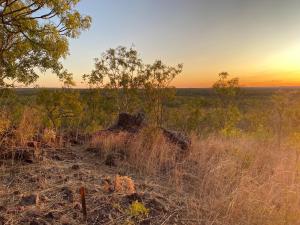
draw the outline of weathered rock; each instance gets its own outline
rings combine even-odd
[[[133,133],[137,132],[146,125],[145,122],[145,115],[142,113],[133,114],[133,115],[126,113],[120,113],[119,116],[117,123],[113,126],[108,129],[110,131],[122,131],[133,132]]]
[[[57,155],[53,155],[51,158],[56,161],[63,161],[63,160],[60,156],[56,154]]]
[[[23,206],[27,206],[34,205],[38,203],[38,195],[34,194],[26,196],[24,196],[21,198],[20,205]]]
[[[107,130],[112,131],[124,131],[136,133],[137,132],[143,128],[147,126],[146,119],[145,115],[142,113],[133,114],[133,115],[126,113],[120,113],[119,116],[117,123]],[[163,135],[172,143],[178,146],[184,151],[188,150],[191,144],[191,141],[189,137],[180,132],[173,131],[165,129],[166,128],[161,128],[162,132],[163,130]]]
[[[128,202],[128,204],[130,204],[135,201],[143,202],[143,198],[144,198],[143,194],[135,192],[135,193],[130,194],[125,196],[125,200],[129,201]]]
[[[105,161],[105,165],[112,167],[116,167],[118,164],[118,158],[115,154],[111,153],[113,154],[108,154],[106,157]]]
[[[62,196],[64,200],[71,202],[73,202],[74,196],[73,192],[70,188],[66,187],[64,187],[60,190],[62,191]]]
[[[157,198],[154,197],[147,202],[147,206],[152,209],[154,209],[158,211],[167,212],[169,210],[167,204],[166,204],[161,200]]]
[[[174,131],[172,131],[162,128],[164,136],[172,143],[179,146],[181,150],[185,151],[189,149],[191,145],[191,141],[189,137],[188,137],[182,133]]]
[[[108,129],[101,131],[95,133],[91,138],[105,138],[109,135],[114,134],[114,132],[127,132],[129,135],[125,138],[129,139],[127,141],[144,128],[148,126],[146,122],[145,115],[142,113],[133,114],[125,113],[120,113],[117,123]],[[191,145],[191,139],[186,135],[180,132],[172,131],[164,128],[160,128],[162,133],[169,142],[177,146],[180,150],[181,156],[187,153]],[[116,165],[115,161],[116,157],[114,156],[108,156],[106,160],[106,164],[112,166]],[[94,152],[99,151],[99,148],[89,148],[88,151]]]
[[[75,165],[72,165],[71,169],[75,170],[79,170],[80,168],[81,167],[77,164],[73,164]]]
[[[44,217],[45,219],[50,220],[54,220],[55,218],[55,216],[53,212],[49,212],[45,214]]]

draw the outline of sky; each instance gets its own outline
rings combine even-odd
[[[78,5],[78,9],[82,14],[91,16],[93,20],[91,28],[83,33],[78,39],[70,40],[70,55],[62,62],[66,68],[74,74],[74,78],[78,87],[85,87],[87,84],[82,83],[81,76],[92,71],[94,63],[93,59],[100,56],[106,50],[121,45],[129,47],[133,45],[139,52],[145,63],[150,63],[159,58],[169,65],[175,65],[182,62],[184,66],[183,73],[176,78],[172,84],[177,87],[210,87],[218,77],[218,73],[226,71],[233,77],[239,77],[242,86],[300,86],[300,0],[82,0]],[[38,85],[42,87],[53,87],[59,85],[57,78],[49,72],[45,72],[38,81]]]

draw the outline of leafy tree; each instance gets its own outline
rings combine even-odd
[[[142,81],[141,70],[142,72],[142,61],[139,57],[137,51],[132,47],[128,49],[125,47],[121,46],[114,49],[110,49],[105,52],[101,57],[95,59],[95,69],[89,74],[83,75],[83,78],[93,87],[101,87],[107,89],[114,99],[116,107],[118,112],[123,111],[132,111],[134,105],[137,100],[137,95],[138,89],[141,85]]]
[[[239,79],[237,78],[228,79],[229,75],[227,72],[223,72],[219,74],[219,77],[218,81],[213,84],[213,88],[215,92],[217,95],[219,103],[221,107],[226,108],[232,105],[236,104],[237,97],[238,97],[241,91],[239,85]]]
[[[78,37],[81,31],[89,28],[91,21],[90,16],[82,16],[75,8],[80,0],[0,0],[0,87],[12,85],[16,82],[18,83],[29,84],[35,81],[38,77],[38,70],[43,71],[50,69],[59,76],[60,79],[70,81],[72,75],[64,69],[59,59],[66,57],[68,53],[68,38],[74,38]]]
[[[161,60],[156,60],[153,64],[145,66],[144,72],[143,85],[145,92],[145,102],[147,110],[154,115],[156,124],[161,125],[163,120],[164,108],[164,104],[173,97],[174,97],[176,92],[175,88],[170,86],[171,81],[179,74],[182,72],[183,66],[182,64],[178,64],[178,65],[174,67],[165,65]]]
[[[104,93],[102,93],[106,90],[96,89],[92,89],[92,88],[82,93],[82,98],[84,105],[84,113],[83,117],[82,126],[85,130],[85,131],[92,132],[101,129],[101,127],[110,125],[111,121],[113,121],[114,117],[112,116],[114,112],[114,110],[113,101],[106,97]]]
[[[39,93],[37,97],[37,101],[38,105],[42,106],[42,108],[45,113],[47,120],[46,122],[50,122],[50,127],[54,128],[56,131],[64,125],[71,125],[75,126],[79,124],[81,114],[83,109],[79,97],[80,97],[78,92],[66,89],[60,90],[43,90]]]
[[[228,79],[229,75],[226,71],[219,74],[219,80],[213,84],[213,89],[217,96],[217,100],[216,104],[215,115],[213,118],[214,122],[216,122],[218,127],[223,131],[228,134],[232,133],[235,129],[237,123],[240,119],[240,112],[237,103],[238,98],[240,94],[239,79],[237,78]]]
[[[114,101],[118,112],[123,111],[131,112],[138,109],[139,111],[143,106],[143,109],[155,117],[155,121],[158,125],[162,123],[163,111],[163,105],[168,100],[175,95],[175,89],[170,87],[170,83],[177,75],[181,73],[183,67],[181,64],[174,67],[165,65],[162,61],[158,60],[151,64],[145,65],[135,49],[121,46],[115,49],[110,49],[104,53],[100,59],[95,59],[95,69],[89,74],[83,75],[83,78],[93,87],[102,88],[112,95]]]

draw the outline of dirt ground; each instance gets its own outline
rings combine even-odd
[[[178,200],[175,190],[166,186],[162,180],[158,181],[158,177],[145,177],[134,174],[129,169],[106,166],[96,153],[88,151],[84,146],[65,149],[45,149],[42,159],[35,162],[23,162],[15,160],[0,160],[0,225],[28,224],[33,225],[58,224],[70,225],[77,224],[179,224],[188,224],[180,219],[184,211],[184,202]],[[79,190],[82,186],[86,190],[87,219],[83,220],[82,199]],[[116,181],[121,178],[121,188],[116,186]],[[132,209],[133,203],[138,203],[139,209]]]

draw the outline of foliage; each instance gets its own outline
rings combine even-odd
[[[162,61],[158,60],[151,65],[146,65],[144,76],[144,81],[143,85],[145,92],[145,96],[144,101],[146,106],[145,108],[155,117],[155,121],[157,125],[162,125],[163,119],[164,110],[164,106],[166,102],[172,99],[175,95],[175,89],[170,87],[170,83],[176,76],[182,72],[183,66],[184,65],[180,64],[175,67],[165,65]]]
[[[142,81],[141,77],[142,65],[142,60],[139,58],[138,53],[135,49],[131,48],[127,49],[127,48],[121,46],[115,49],[110,49],[105,52],[100,59],[96,58],[95,61],[95,69],[89,74],[83,75],[83,79],[88,80],[88,83],[92,86],[103,87],[109,90],[108,94],[111,94],[116,104],[116,108],[119,112],[122,111],[131,111],[136,101],[136,96],[138,89],[141,85]]]
[[[217,96],[216,104],[214,112],[214,119],[216,123],[217,128],[221,130],[224,133],[229,135],[233,133],[235,134],[237,129],[236,126],[240,119],[240,113],[237,102],[240,92],[239,82],[238,78],[228,79],[229,74],[225,72],[219,73],[219,80],[213,84],[213,89]]]
[[[63,126],[67,127],[68,126],[75,126],[77,125],[83,109],[82,105],[79,99],[79,93],[68,89],[64,89],[60,90],[56,90],[52,91],[48,90],[43,90],[38,94],[37,99],[37,104],[41,106],[46,116],[46,124],[56,130]]]
[[[110,98],[106,93],[107,90],[104,90],[91,88],[81,93],[81,97],[83,108],[83,113],[82,117],[81,126],[88,132],[94,132],[110,125],[112,120],[114,122],[115,106],[114,99]]]
[[[119,112],[124,111],[131,112],[142,109],[154,117],[156,123],[161,125],[163,118],[163,107],[175,94],[175,89],[170,87],[170,83],[176,76],[182,72],[182,66],[181,64],[175,67],[167,66],[160,60],[155,61],[153,64],[144,64],[137,51],[132,47],[128,49],[125,47],[121,46],[115,49],[109,49],[99,58],[95,58],[95,69],[89,74],[84,74],[83,77],[91,87],[98,87],[105,91],[107,96],[110,96],[115,104],[115,111]]]
[[[37,69],[44,71],[50,69],[59,76],[60,79],[70,82],[71,78],[71,74],[64,70],[62,65],[60,59],[67,56],[68,52],[68,38],[75,38],[79,36],[81,30],[85,30],[90,27],[91,19],[89,16],[82,16],[75,8],[80,0],[38,0],[1,0],[0,5],[0,86],[12,85],[16,82],[18,83],[29,84],[35,81],[38,77]]]
[[[138,201],[134,201],[134,203],[133,201],[129,207],[128,212],[128,214],[132,217],[133,217],[137,219],[143,219],[143,218],[148,216],[149,212],[149,209],[145,207],[146,206],[142,203]]]

